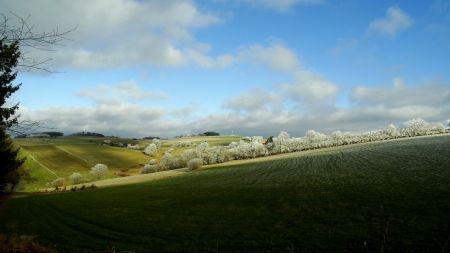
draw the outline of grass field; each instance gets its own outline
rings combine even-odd
[[[21,190],[26,192],[35,191],[45,188],[50,187],[50,182],[60,177],[64,177],[69,184],[69,176],[75,172],[81,173],[85,178],[89,180],[89,171],[91,167],[98,163],[102,163],[107,165],[111,171],[109,178],[117,177],[113,173],[117,171],[125,171],[132,176],[140,173],[140,169],[151,159],[142,153],[142,150],[135,150],[104,145],[103,140],[109,138],[65,137],[63,138],[35,138],[15,139],[15,142],[22,147],[21,155],[28,158],[24,166],[30,174],[30,178],[22,184]],[[188,142],[199,143],[206,140],[210,145],[226,145],[233,141],[239,140],[241,137],[233,136],[220,136],[218,137],[199,137],[183,138],[172,140],[166,140],[162,142],[162,146],[153,158],[160,159],[164,153],[177,142]],[[137,143],[143,148],[151,142],[148,140],[137,140],[119,139],[118,141],[126,143]],[[174,154],[178,155],[182,153],[185,148],[176,148]]]
[[[443,136],[393,141],[343,147],[312,153],[299,153],[292,157],[197,171],[171,178],[124,186],[105,188],[80,192],[30,196],[10,200],[0,214],[0,231],[23,234],[36,235],[38,241],[62,252],[93,252],[114,247],[117,251],[156,252],[450,252],[450,139],[449,135]]]

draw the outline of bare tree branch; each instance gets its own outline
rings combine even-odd
[[[28,48],[43,51],[55,51],[54,46],[64,46],[63,42],[71,40],[66,36],[77,29],[75,27],[68,30],[60,31],[58,27],[49,32],[34,32],[34,26],[29,24],[29,16],[25,18],[21,17],[16,14],[11,12],[9,16],[2,14],[0,16],[0,40],[6,44],[17,42],[21,48]],[[52,60],[51,58],[43,59],[36,59],[31,57],[27,57],[23,50],[21,50],[20,62],[18,65],[20,71],[25,71],[38,70],[52,73],[53,71],[48,64]]]
[[[0,14],[0,44],[7,45],[17,44],[20,49],[20,53],[18,61],[15,67],[14,77],[17,72],[30,71],[36,70],[51,73],[55,72],[51,68],[49,64],[52,60],[51,58],[38,59],[29,55],[27,49],[31,50],[46,51],[54,51],[56,46],[64,46],[64,42],[70,40],[67,36],[77,28],[62,31],[57,27],[49,32],[35,32],[34,26],[29,23],[30,16],[24,18],[10,11],[9,15]],[[4,107],[0,107],[0,111],[7,116],[7,121],[1,123],[0,128],[5,131],[14,136],[32,133],[44,128],[49,129],[53,129],[48,127],[44,127],[43,122],[33,121],[27,120],[19,121],[19,115],[14,117],[14,112],[18,109],[18,105],[10,108]],[[0,66],[7,65],[9,58],[1,58],[7,56],[0,56]],[[11,87],[20,87],[20,84]],[[5,105],[3,100],[1,106]]]

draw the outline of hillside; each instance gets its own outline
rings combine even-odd
[[[110,170],[109,178],[117,178],[116,172],[122,171],[129,175],[139,175],[141,169],[151,158],[143,154],[143,148],[151,142],[150,140],[141,140],[117,139],[116,141],[123,143],[127,143],[138,144],[141,148],[137,150],[107,145],[104,141],[111,138],[73,137],[61,137],[59,138],[36,138],[16,139],[15,141],[21,148],[21,155],[27,157],[25,167],[31,176],[23,183],[21,191],[37,191],[51,186],[50,183],[57,178],[62,177],[68,181],[69,176],[75,172],[81,173],[85,178],[89,180],[89,171],[91,167],[98,163],[106,164]],[[184,142],[199,143],[206,140],[211,145],[226,145],[233,141],[239,140],[240,137],[232,136],[222,136],[220,137],[200,137],[184,138],[164,141],[161,147],[153,158],[160,159],[163,154],[177,143]],[[187,147],[176,147],[173,154],[179,154]]]
[[[12,199],[0,215],[0,230],[37,236],[38,241],[62,252],[71,251],[82,251],[91,252],[114,248],[118,251],[127,250],[138,252],[171,252],[175,251],[198,252],[339,252],[347,251],[370,252],[445,252],[450,232],[450,169],[450,135],[424,138],[417,138],[348,146],[320,151],[290,154],[290,157],[231,166],[219,166],[209,169],[186,173],[181,176],[131,185],[86,191],[34,196]]]

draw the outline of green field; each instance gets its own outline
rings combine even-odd
[[[77,192],[29,196],[10,200],[0,214],[0,232],[37,235],[37,241],[61,252],[94,252],[114,247],[116,251],[154,252],[450,252],[450,136],[443,136],[391,141],[327,149],[320,152],[304,152],[292,157],[197,171],[176,177],[132,185]]]
[[[141,169],[151,158],[142,153],[142,149],[151,142],[148,140],[139,140],[119,139],[118,141],[125,143],[137,143],[141,146],[141,150],[134,150],[126,148],[113,147],[102,143],[106,138],[74,137],[62,137],[57,138],[33,138],[15,139],[15,141],[21,148],[21,155],[27,157],[25,165],[26,170],[30,173],[30,177],[21,185],[20,191],[37,191],[51,186],[50,183],[57,178],[62,177],[69,183],[69,176],[75,172],[81,173],[89,181],[89,171],[91,167],[98,163],[102,163],[107,165],[111,171],[109,177],[116,177],[113,172],[124,171],[131,175],[139,174]],[[163,141],[162,146],[158,151],[154,158],[158,159],[170,148],[178,142],[188,142],[199,143],[206,140],[210,145],[226,145],[233,141],[237,141],[241,138],[237,136],[220,136],[218,137],[201,137],[183,138]],[[174,155],[179,155],[187,148],[181,147],[174,150]]]

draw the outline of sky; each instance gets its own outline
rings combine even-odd
[[[327,134],[337,130],[357,132],[386,128],[390,123],[400,127],[409,119],[420,117],[431,123],[446,123],[450,116],[450,0],[419,1],[403,0],[392,1],[340,0],[93,0],[86,1],[54,0],[27,1],[22,0],[0,0],[0,12],[7,16],[13,14],[22,17],[27,17],[35,32],[72,30],[61,45],[56,45],[49,50],[21,48],[25,56],[37,60],[52,59],[48,66],[54,73],[38,71],[21,71],[15,83],[22,83],[21,89],[10,98],[9,103],[20,102],[21,119],[41,121],[45,127],[68,134],[81,131],[88,131],[127,137],[159,136],[164,137],[214,131],[226,134],[270,136],[286,130],[293,136],[303,136],[310,128]]]

